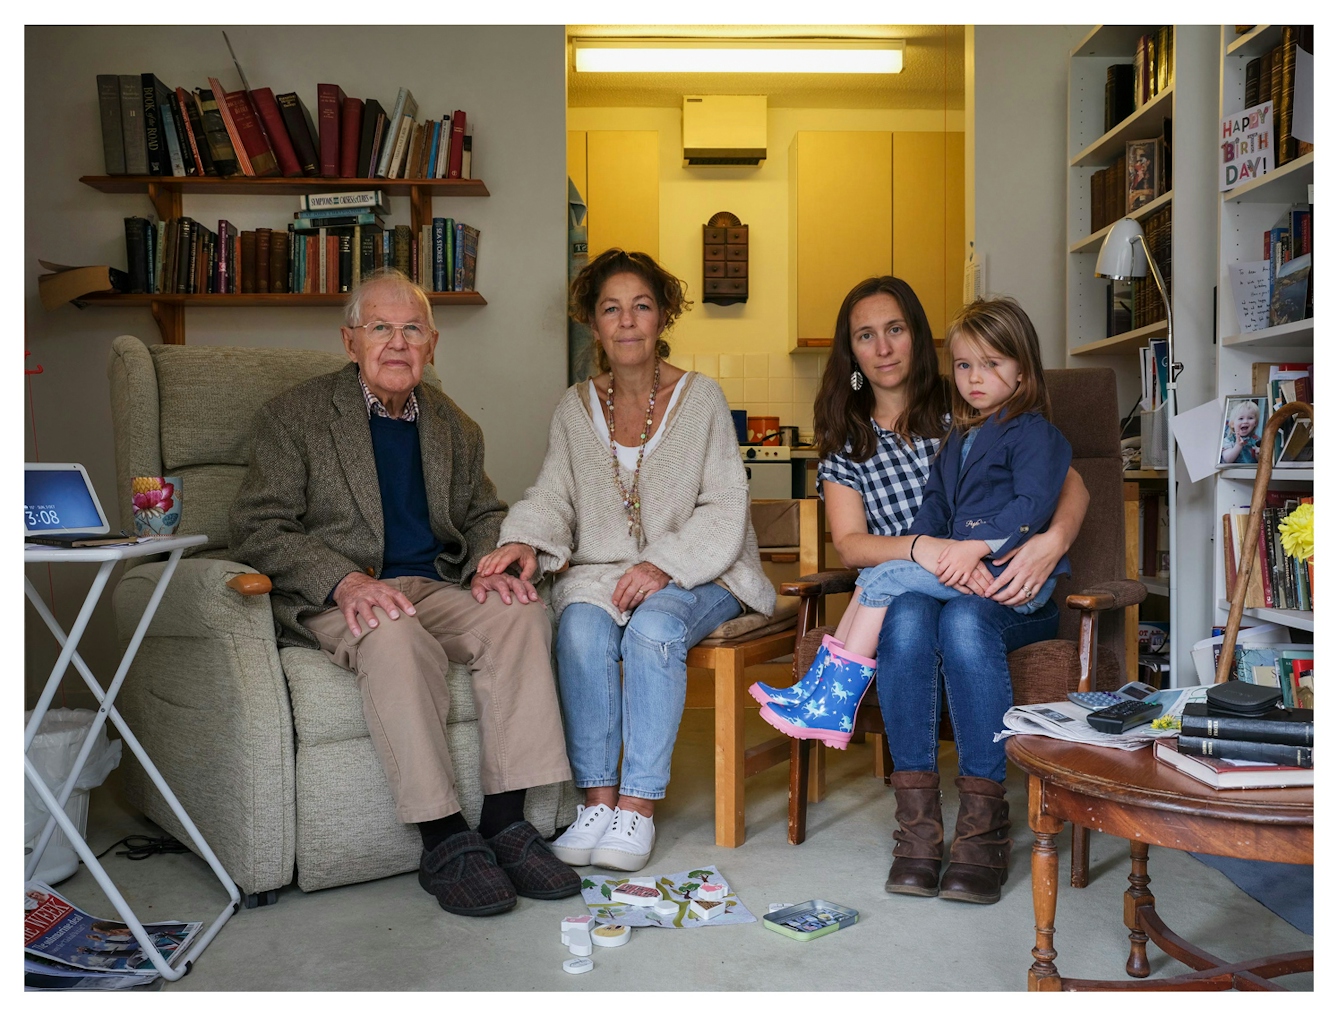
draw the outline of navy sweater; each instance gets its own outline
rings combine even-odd
[[[386,579],[403,576],[417,576],[441,580],[434,563],[444,547],[432,532],[417,424],[373,415],[369,419],[384,521],[385,541],[381,578]]]

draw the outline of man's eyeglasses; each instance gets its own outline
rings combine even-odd
[[[363,329],[369,341],[374,344],[382,344],[390,342],[396,332],[401,333],[406,342],[412,345],[424,345],[437,333],[425,325],[413,322],[400,324],[376,320],[352,327]]]

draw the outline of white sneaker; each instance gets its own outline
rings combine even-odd
[[[624,811],[615,807],[612,820],[605,833],[594,846],[589,855],[589,863],[596,866],[624,871],[638,871],[647,864],[654,844],[655,834],[653,818],[645,816],[633,811]]]
[[[586,866],[591,864],[591,850],[607,832],[615,817],[617,811],[603,804],[592,806],[578,805],[576,819],[565,832],[550,844],[553,854],[564,863],[574,866]]]

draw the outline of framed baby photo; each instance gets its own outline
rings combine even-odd
[[[1263,395],[1244,395],[1226,396],[1221,431],[1221,443],[1218,465],[1224,467],[1257,465],[1259,461],[1260,447],[1265,422],[1267,418],[1267,397]]]

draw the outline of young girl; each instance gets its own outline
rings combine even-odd
[[[1004,570],[992,561],[1047,528],[1072,458],[1069,443],[1047,419],[1049,408],[1036,331],[1017,302],[1007,298],[977,301],[961,311],[947,329],[953,360],[952,429],[931,468],[924,496],[908,533],[949,539],[934,559],[912,541],[909,560],[893,560],[861,570],[855,594],[834,635],[827,637],[806,677],[778,698],[777,690],[754,685],[751,693],[763,703],[762,718],[790,736],[822,739],[829,747],[844,748],[850,739],[855,711],[872,681],[880,629],[889,604],[901,593],[917,592],[943,601],[971,593],[966,581],[982,561],[995,576]],[[1068,558],[1062,558],[1049,578],[1037,589],[1024,588],[1029,599],[1012,609],[1031,614],[1049,601],[1057,575],[1069,573]]]

